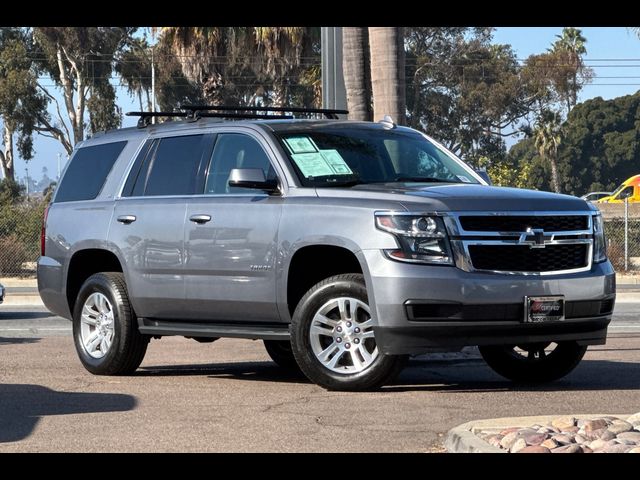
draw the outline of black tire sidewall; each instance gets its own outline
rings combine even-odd
[[[369,305],[367,292],[362,275],[350,274],[332,277],[312,287],[299,303],[293,315],[291,327],[291,337],[292,349],[296,360],[301,369],[310,380],[330,390],[366,390],[378,387],[398,371],[398,364],[403,358],[396,356],[388,356],[379,352],[377,357],[371,365],[361,372],[350,374],[340,374],[327,369],[316,357],[311,346],[309,332],[314,315],[322,306],[333,298],[340,297],[350,297],[358,299]]]
[[[588,347],[578,345],[577,342],[570,341],[568,342],[558,342],[553,352],[543,359],[530,362],[523,358],[516,358],[512,353],[514,346],[502,346],[480,347],[481,354],[488,365],[498,374],[512,381],[526,383],[544,383],[560,379],[570,373],[581,361]]]
[[[120,292],[117,287],[105,274],[95,274],[88,278],[81,288],[74,307],[73,322],[73,332],[75,345],[79,358],[86,369],[93,373],[99,374],[110,373],[110,366],[117,361],[122,349],[123,339],[128,333],[130,319],[129,306],[124,304],[128,299],[125,292]],[[111,345],[106,355],[101,358],[95,358],[89,355],[82,342],[81,335],[81,316],[84,303],[92,293],[102,293],[110,302],[114,312],[114,333]]]

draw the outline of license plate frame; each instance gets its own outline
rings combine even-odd
[[[534,323],[532,324],[542,323],[559,322],[565,320],[565,300],[563,295],[554,295],[550,296],[524,296],[524,314],[523,323]]]

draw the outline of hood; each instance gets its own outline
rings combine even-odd
[[[595,210],[586,201],[573,196],[523,189],[470,184],[440,184],[389,183],[383,184],[358,185],[350,188],[317,188],[318,197],[340,197],[373,200],[377,199],[402,203],[409,210],[416,208],[414,204],[420,204],[419,208],[437,211],[586,211]]]

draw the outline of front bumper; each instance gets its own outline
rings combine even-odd
[[[512,275],[466,272],[454,267],[407,264],[389,260],[378,250],[361,251],[366,260],[368,289],[370,304],[375,306],[372,314],[376,322],[376,340],[382,352],[389,354],[417,354],[435,350],[456,350],[468,345],[504,345],[548,341],[577,341],[582,344],[603,344],[606,340],[607,327],[611,320],[611,311],[615,297],[615,274],[610,262],[596,264],[587,272],[546,276]],[[584,316],[576,315],[561,322],[534,324],[524,323],[505,314],[511,305],[522,305],[526,296],[546,296],[563,294],[567,303],[583,304],[588,301],[609,301],[610,308],[605,312],[594,311]],[[409,320],[407,304],[447,304],[469,306],[486,310],[476,318],[469,317]]]

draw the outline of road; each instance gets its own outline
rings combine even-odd
[[[529,415],[592,413],[632,413],[640,408],[640,324],[638,303],[618,303],[607,345],[591,347],[581,364],[568,378],[542,387],[515,387],[494,374],[471,349],[466,355],[436,355],[414,358],[395,384],[373,393],[330,393],[297,376],[283,371],[270,362],[260,342],[226,339],[208,345],[181,338],[153,340],[141,368],[131,377],[100,377],[87,374],[76,358],[67,321],[47,314],[42,309],[0,306],[0,452],[74,452],[161,451],[340,452],[441,451],[445,433],[452,427],[474,419]]]

